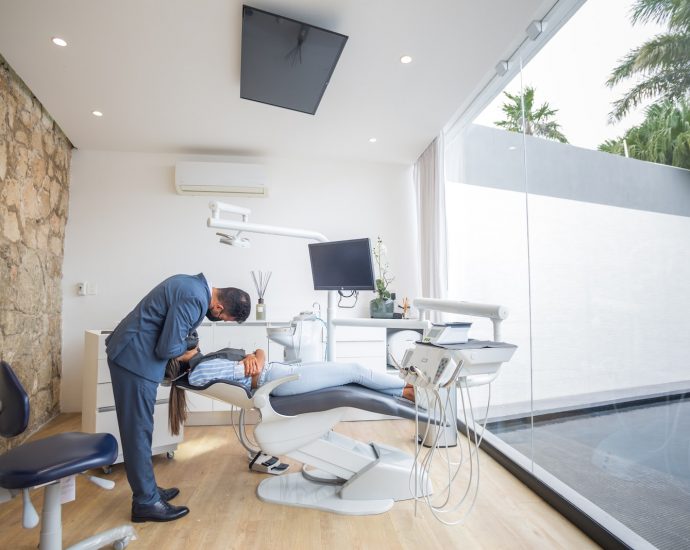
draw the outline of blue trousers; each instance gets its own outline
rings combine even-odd
[[[283,396],[307,393],[321,389],[355,383],[388,395],[401,397],[406,383],[397,376],[368,369],[357,363],[322,362],[299,363],[287,365],[275,361],[265,367],[259,379],[259,384],[262,385],[268,382],[294,374],[301,375],[298,380],[285,383],[272,390],[272,395]],[[251,379],[244,375],[244,369],[240,362],[217,358],[199,363],[189,375],[189,381],[191,385],[201,386],[212,380],[230,380],[242,382],[249,390]]]
[[[406,383],[398,376],[372,370],[355,363],[323,362],[289,364],[271,363],[266,378],[266,382],[294,374],[301,375],[298,380],[285,383],[277,387],[272,391],[272,395],[283,396],[306,393],[320,389],[354,383],[392,396],[402,396],[402,391]]]
[[[160,499],[153,469],[152,456],[153,417],[158,384],[135,374],[108,359],[111,377],[125,467],[127,476],[133,495],[133,502],[139,504],[153,504]]]

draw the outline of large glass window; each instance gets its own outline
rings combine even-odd
[[[668,13],[684,3],[623,0],[588,0],[530,60],[518,51],[510,63],[521,68],[480,115],[451,132],[446,151],[448,229],[453,247],[449,251],[449,295],[455,298],[507,305],[512,312],[502,331],[505,340],[519,345],[519,351],[492,386],[489,438],[591,514],[596,514],[626,541],[645,540],[660,548],[690,547],[690,287],[690,123],[688,103],[690,60],[683,58],[663,61],[686,69],[682,79],[662,66],[619,78],[625,59],[659,42],[685,44],[685,57],[689,51],[690,13]],[[645,78],[657,77],[656,92],[622,103],[636,89],[645,89]],[[490,337],[490,327],[478,326],[474,338]]]

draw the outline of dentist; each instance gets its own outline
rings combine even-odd
[[[168,501],[178,495],[179,488],[164,489],[157,486],[152,463],[152,445],[153,419],[157,388],[163,378],[166,364],[169,359],[189,360],[197,350],[187,351],[186,336],[201,324],[205,316],[212,321],[245,321],[251,310],[251,301],[248,293],[236,288],[213,288],[202,274],[194,275],[174,275],[153,288],[119,324],[106,340],[106,349],[127,477],[133,494],[131,520],[135,522],[176,520],[189,512],[188,507],[171,505]]]

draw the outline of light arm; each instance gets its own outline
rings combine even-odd
[[[430,310],[488,318],[493,322],[494,341],[501,341],[501,322],[507,318],[509,312],[506,306],[458,301],[427,298],[418,298],[414,300],[413,304],[419,311],[420,319],[422,319],[425,311]]]
[[[211,214],[206,224],[209,228],[228,229],[251,233],[258,233],[292,237],[310,239],[320,242],[329,242],[328,238],[320,233],[303,229],[249,223],[248,218],[251,211],[246,208],[215,201],[209,203]],[[335,361],[335,339],[333,322],[336,304],[335,291],[328,291],[327,318],[327,361]],[[221,212],[225,212],[242,215],[242,220],[221,219]]]

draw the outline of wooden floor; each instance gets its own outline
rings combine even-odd
[[[484,453],[481,457],[481,484],[476,506],[464,525],[446,526],[438,523],[420,502],[416,516],[413,501],[399,502],[388,513],[366,517],[346,516],[306,509],[263,503],[255,496],[256,485],[266,476],[248,471],[246,455],[229,426],[187,427],[184,441],[171,461],[163,456],[154,457],[157,480],[162,487],[178,486],[182,492],[172,503],[190,506],[191,514],[175,522],[134,524],[138,539],[128,547],[134,549],[304,549],[416,549],[420,548],[467,549],[516,549],[597,548],[594,543]],[[63,505],[63,542],[65,547],[96,532],[129,522],[131,495],[121,463],[108,477],[116,482],[115,490],[107,491],[98,488],[79,475],[77,482],[77,500]],[[369,422],[341,422],[337,430],[361,440],[376,440],[409,451],[413,450],[412,425],[407,421],[373,421]],[[39,529],[21,529],[21,498],[0,506],[0,548],[35,550],[39,539]],[[59,416],[35,437],[79,429],[80,416],[74,414]],[[40,515],[42,495],[40,489],[32,492],[34,503]],[[300,465],[293,463],[290,471],[297,471]]]

